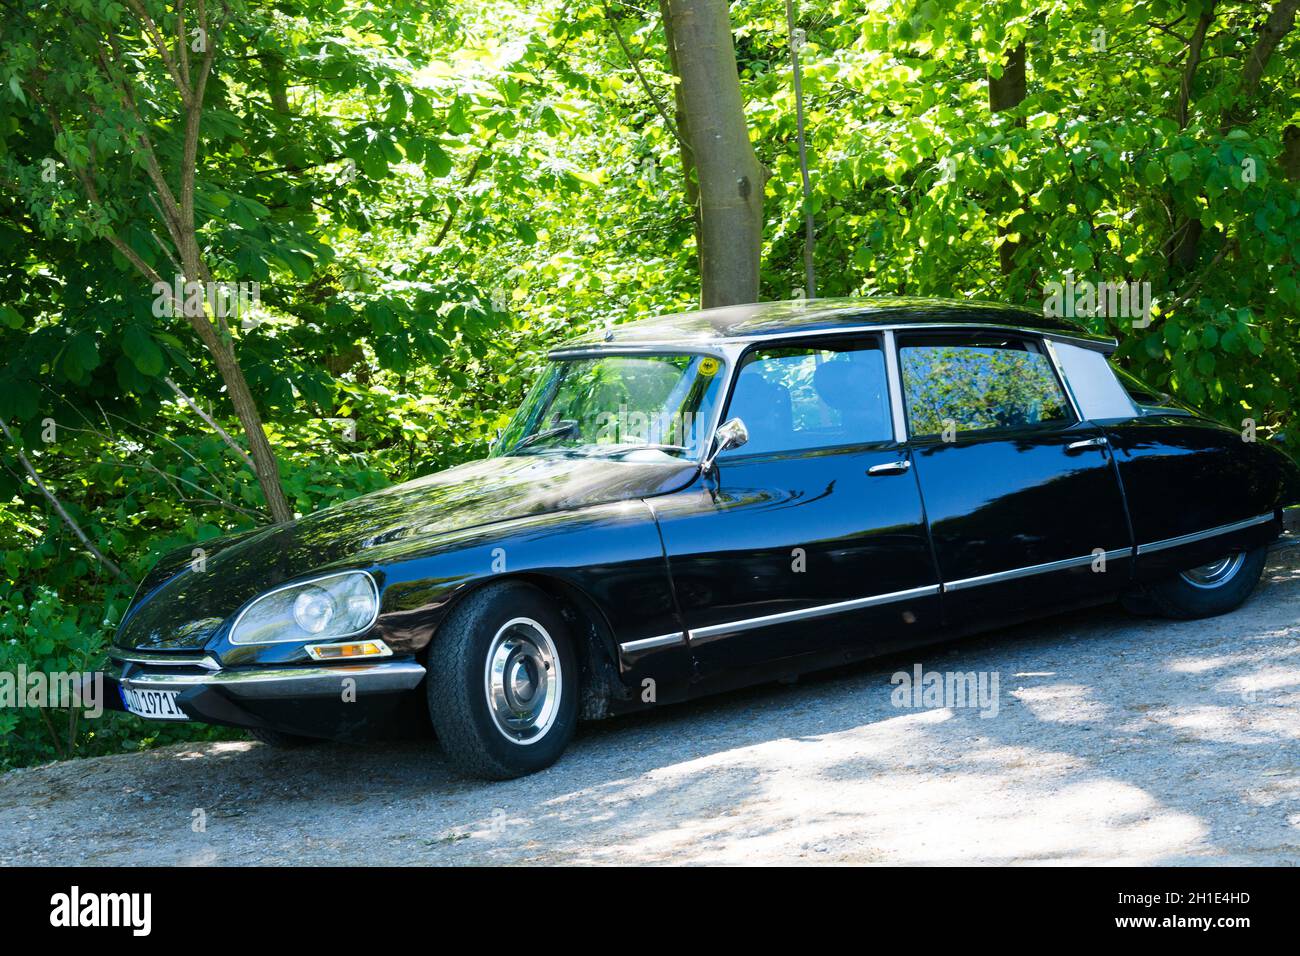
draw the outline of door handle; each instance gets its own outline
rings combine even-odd
[[[910,469],[911,465],[910,461],[906,460],[900,460],[891,462],[883,463],[872,466],[868,469],[867,474],[872,476],[881,475],[888,475],[905,473]]]
[[[1076,441],[1067,445],[1065,450],[1068,452],[1076,452],[1092,448],[1103,448],[1108,445],[1108,441],[1106,437],[1097,437],[1094,438]]]

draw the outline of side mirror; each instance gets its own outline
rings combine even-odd
[[[706,457],[701,466],[702,473],[707,474],[713,470],[716,458],[724,451],[745,445],[749,439],[748,431],[743,421],[739,418],[732,418],[720,425],[715,432],[712,452]]]

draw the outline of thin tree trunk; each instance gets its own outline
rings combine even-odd
[[[1004,59],[1002,75],[998,77],[988,76],[989,107],[994,114],[1015,108],[1024,100],[1027,92],[1026,69],[1026,43],[1022,43],[1007,52]],[[1015,255],[1021,244],[1004,238],[998,248],[1000,268],[1003,274],[1009,274],[1015,267]],[[999,226],[999,236],[1005,237],[1012,232],[1011,226]],[[1017,119],[1016,126],[1024,126],[1024,119]]]
[[[1210,2],[1200,16],[1188,45],[1187,56],[1181,80],[1177,117],[1179,129],[1185,129],[1188,123],[1191,92],[1193,81],[1200,62],[1207,31],[1215,16],[1214,2]]]
[[[284,494],[279,474],[277,458],[267,439],[260,414],[235,353],[227,331],[224,335],[205,315],[189,317],[191,324],[207,348],[216,365],[249,445],[248,452],[269,510],[276,524],[293,520],[293,513]]]
[[[764,191],[767,173],[754,154],[745,118],[727,5],[723,0],[667,0],[668,24],[679,80],[679,108],[684,114],[680,130],[690,150],[699,185],[699,257],[701,277],[701,304],[705,308],[758,301],[762,239]]]
[[[1220,130],[1226,134],[1236,126],[1242,125],[1248,117],[1249,102],[1256,92],[1272,54],[1284,36],[1293,28],[1300,4],[1300,0],[1280,0],[1273,7],[1261,28],[1257,42],[1247,57],[1237,97],[1225,110]]]
[[[1300,126],[1292,124],[1286,127],[1283,134],[1283,150],[1279,160],[1284,177],[1292,183],[1300,183]]]
[[[215,21],[203,1],[199,3],[195,12],[203,42],[197,51],[202,56],[192,65],[191,46],[178,41],[174,55],[140,0],[127,0],[166,66],[183,104],[184,137],[179,165],[179,195],[172,190],[149,137],[149,127],[136,111],[128,81],[120,73],[120,67],[102,55],[99,60],[103,78],[118,88],[125,106],[137,122],[136,136],[145,171],[152,182],[163,221],[179,259],[183,281],[209,282],[212,278],[200,251],[195,220],[196,177],[205,94],[229,8],[224,2],[217,7]],[[255,473],[273,521],[281,524],[294,518],[283,490],[276,458],[266,437],[262,419],[235,354],[230,331],[223,315],[192,314],[175,300],[172,307],[181,309],[217,366],[248,442]],[[150,282],[168,289],[172,287],[119,236],[111,232],[105,238]],[[86,169],[77,171],[92,205],[104,209],[92,175]],[[50,109],[51,122],[57,134],[63,131],[57,112]],[[178,8],[178,36],[185,37],[184,16]]]
[[[206,423],[215,433],[219,435],[230,448],[235,451],[255,474],[256,469],[252,460],[246,451],[208,414],[202,409],[169,377],[164,377],[164,381],[188,407]]]
[[[1188,44],[1187,57],[1181,78],[1177,118],[1180,130],[1185,129],[1189,120],[1192,84],[1201,59],[1205,39],[1209,28],[1215,17],[1215,7],[1212,1],[1201,14]],[[1202,228],[1198,219],[1183,219],[1176,225],[1171,237],[1170,261],[1183,269],[1189,268],[1196,260]]]
[[[811,188],[807,157],[801,71],[793,0],[786,0],[785,4],[792,70],[792,82],[795,95],[797,141],[802,185],[804,228],[804,262],[807,298],[816,298],[815,261],[815,228],[813,216]]]
[[[1257,41],[1247,56],[1236,94],[1221,114],[1220,133],[1226,134],[1249,119],[1251,102],[1257,91],[1272,54],[1282,39],[1294,26],[1300,0],[1278,0],[1261,26]],[[1193,268],[1199,260],[1201,242],[1204,230],[1199,219],[1189,218],[1176,233],[1171,261],[1184,270]]]

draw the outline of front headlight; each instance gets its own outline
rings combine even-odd
[[[256,599],[236,619],[230,634],[231,644],[265,644],[311,640],[319,642],[343,638],[364,632],[372,626],[378,614],[378,589],[370,574],[363,571],[349,571],[300,582],[277,589]]]

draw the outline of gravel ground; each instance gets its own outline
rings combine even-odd
[[[179,746],[16,771],[0,777],[0,865],[691,863],[868,863],[1295,864],[1300,861],[1300,548],[1275,552],[1260,589],[1245,607],[1226,617],[1196,622],[1143,621],[1111,607],[1004,630],[985,637],[808,678],[792,686],[771,685],[584,728],[559,764],[527,779],[492,784],[457,779],[447,771],[434,744],[330,745],[286,753],[245,742]],[[988,671],[999,676],[998,714],[988,719],[972,708],[897,709],[891,703],[891,675],[916,663],[931,671]],[[199,810],[207,829],[194,832]]]

